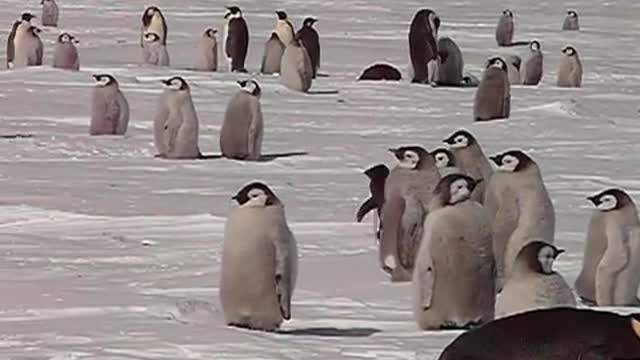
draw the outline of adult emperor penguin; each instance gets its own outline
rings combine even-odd
[[[507,66],[505,60],[499,57],[494,57],[489,60],[475,95],[474,102],[473,115],[474,121],[485,121],[509,118],[511,105],[510,88]]]
[[[197,114],[192,99],[189,84],[181,77],[176,76],[161,81],[165,86],[165,90],[160,99],[154,120],[154,141],[158,153],[157,157],[172,159],[194,159],[202,157],[198,144],[198,135],[199,123]]]
[[[369,188],[371,196],[359,207],[356,215],[356,219],[359,224],[366,215],[366,214],[373,210],[376,210],[375,214],[377,218],[378,225],[376,229],[376,237],[379,241],[382,229],[382,224],[380,221],[382,213],[382,208],[384,204],[384,193],[386,180],[389,174],[389,170],[387,166],[383,164],[379,164],[365,170],[364,174],[370,179]]]
[[[484,181],[477,185],[471,197],[471,199],[480,203],[484,203],[484,195],[486,183],[489,183],[490,179],[493,174],[493,169],[489,161],[485,155],[480,145],[473,135],[467,130],[462,129],[453,133],[447,138],[443,140],[450,148],[456,161],[456,166],[460,168],[462,172],[470,176],[475,179],[483,179]]]
[[[52,27],[57,27],[58,25],[59,13],[59,9],[57,4],[55,0],[41,0],[42,10],[41,22],[43,26]]]
[[[197,56],[194,69],[202,71],[210,71],[214,72],[217,71],[218,63],[218,45],[216,35],[218,30],[211,28],[207,28],[202,35],[197,48]]]
[[[118,82],[112,75],[106,74],[97,74],[93,76],[96,81],[96,86],[93,91],[91,109],[91,122],[89,131],[90,135],[124,135],[128,127],[130,111],[128,101],[120,90]]]
[[[278,18],[276,24],[275,29],[272,31],[277,34],[279,38],[282,42],[286,46],[292,41],[295,35],[295,31],[293,26],[289,20],[285,11],[277,11],[276,14]]]
[[[582,65],[577,50],[572,46],[565,46],[562,51],[563,55],[561,58],[558,70],[557,79],[557,86],[562,87],[581,87],[582,77]]]
[[[569,10],[566,17],[565,18],[563,23],[562,30],[569,31],[578,31],[579,29],[579,21],[577,12],[573,10]]]
[[[496,258],[499,289],[510,275],[517,256],[521,249],[530,242],[535,241],[554,242],[555,226],[555,212],[538,166],[533,159],[520,150],[512,150],[489,158],[497,165],[497,173],[493,175],[485,193],[492,199],[485,198],[485,202],[491,217],[493,213],[494,251]],[[513,229],[512,233],[507,233],[506,229]],[[517,219],[514,227],[513,218]]]
[[[509,9],[504,9],[499,19],[497,24],[495,36],[496,40],[498,46],[509,46],[513,43],[514,27],[513,12]]]
[[[441,179],[434,192],[434,197],[430,205],[430,212],[424,223],[424,234],[420,247],[413,276],[414,298],[414,315],[419,327],[424,330],[469,328],[483,324],[494,319],[495,293],[495,262],[492,249],[491,226],[489,219],[482,205],[469,200],[477,182],[469,176],[460,174],[452,174]]]
[[[278,74],[280,73],[282,57],[284,53],[285,46],[279,38],[277,33],[273,32],[268,40],[265,45],[263,58],[261,68],[261,73],[266,74]]]
[[[505,60],[507,65],[507,70],[509,81],[511,85],[517,85],[521,84],[520,70],[522,62],[520,56],[513,54],[505,56]]]
[[[223,156],[233,159],[242,160],[259,160],[261,156],[261,152],[263,136],[263,119],[260,102],[261,93],[261,89],[258,83],[254,80],[238,81],[241,88],[231,99],[227,106],[222,127],[220,133],[219,145]]]
[[[437,45],[438,51],[438,60],[437,71],[435,80],[437,85],[442,86],[462,86],[463,80],[464,63],[462,53],[457,44],[450,37],[443,37],[438,39]]]
[[[230,214],[225,225],[220,284],[220,299],[227,325],[257,330],[272,331],[277,330],[283,321],[291,319],[291,302],[297,278],[298,266],[297,244],[294,236],[287,224],[284,205],[268,186],[260,182],[254,182],[243,187],[233,198],[239,205]]]
[[[79,70],[80,64],[78,51],[75,45],[79,42],[76,38],[68,33],[64,32],[58,36],[57,43],[54,51],[53,62],[53,67],[57,68],[73,70]]]
[[[312,85],[313,77],[313,69],[311,61],[307,51],[297,35],[286,47],[282,57],[280,69],[280,82],[290,89],[306,93]]]
[[[163,44],[160,36],[155,33],[149,32],[144,35],[143,58],[143,63],[156,66],[170,66],[170,59],[168,51],[166,45]]]
[[[583,268],[576,282],[576,288],[580,296],[592,301],[595,288],[595,300],[598,306],[635,306],[640,305],[637,296],[640,280],[640,223],[636,206],[630,196],[622,190],[614,188],[606,190],[588,198],[596,206],[596,211],[603,214],[593,216],[587,238]]]
[[[541,50],[541,46],[539,41],[533,40],[529,46],[530,52],[523,65],[523,70],[521,71],[522,81],[522,85],[538,85],[543,75],[543,54]]]
[[[13,62],[13,67],[40,66],[43,62],[43,43],[39,36],[41,30],[34,26],[23,23],[18,26],[14,40],[15,48],[15,52]]]
[[[6,58],[6,66],[8,69],[13,68],[14,64],[15,56],[15,38],[18,30],[21,26],[27,29],[31,26],[31,20],[36,17],[30,13],[26,12],[22,14],[20,19],[14,22],[7,41]]]
[[[570,287],[562,276],[553,270],[553,265],[558,256],[565,251],[557,248],[554,245],[538,241],[534,241],[524,246],[519,253],[515,261],[514,269],[511,275],[507,280],[496,302],[496,317],[502,317],[513,314],[538,309],[556,307],[576,307],[576,299]]]
[[[153,33],[158,35],[160,39],[160,43],[165,46],[167,45],[167,39],[168,29],[166,21],[164,16],[162,12],[158,7],[154,6],[150,6],[145,9],[142,16],[142,23],[140,35],[140,46],[144,48],[145,42],[145,35],[148,33]]]
[[[568,308],[554,308],[527,312],[496,320],[482,327],[463,333],[447,346],[438,359],[443,360],[509,360],[513,359],[526,360],[543,359],[547,360],[588,359],[640,359],[640,314],[622,315],[610,312]]]
[[[385,184],[385,201],[383,206],[381,222],[383,226],[379,248],[379,259],[382,269],[390,275],[392,282],[399,282],[410,281],[423,231],[423,222],[428,213],[429,204],[433,196],[433,191],[441,178],[433,157],[423,148],[419,146],[404,146],[388,150],[394,155],[398,162],[397,166],[391,170]]]
[[[409,36],[409,48],[413,77],[412,82],[433,84],[435,80],[437,72],[438,56],[437,37],[440,24],[440,19],[436,13],[429,9],[421,9],[415,15],[410,26]]]
[[[452,174],[465,174],[462,170],[456,166],[456,160],[454,155],[449,149],[443,148],[437,148],[431,152],[434,158],[436,166],[438,169],[441,176],[442,177]]]
[[[240,8],[236,6],[228,7],[224,17],[226,21],[225,27],[224,52],[231,72],[248,72],[245,68],[245,64],[249,43],[249,30]]]
[[[313,69],[313,77],[315,78],[320,67],[321,50],[320,47],[319,36],[317,32],[313,26],[318,20],[312,17],[308,17],[304,19],[302,27],[298,30],[297,34],[308,53],[311,60],[312,65]]]

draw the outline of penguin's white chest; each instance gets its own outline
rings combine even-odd
[[[147,30],[147,32],[152,32],[158,34],[162,40],[164,37],[164,33],[165,31],[163,22],[161,16],[157,13],[156,12],[153,16],[151,21]]]

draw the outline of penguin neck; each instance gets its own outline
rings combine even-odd
[[[482,150],[476,143],[470,145],[463,148],[453,149],[452,153],[453,152],[456,165],[462,168],[471,168],[476,167],[480,165],[484,166],[488,161]],[[490,163],[488,166],[490,167]]]
[[[621,209],[614,210],[604,213],[605,215],[607,225],[611,224],[615,226],[626,225],[633,225],[640,226],[640,219],[638,218],[638,214],[636,206],[632,203],[627,205]]]

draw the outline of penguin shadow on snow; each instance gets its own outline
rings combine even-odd
[[[31,138],[35,137],[31,134],[22,134],[19,133],[15,134],[8,134],[0,135],[0,139],[12,139],[27,138]]]
[[[270,162],[276,160],[280,158],[286,158],[300,156],[305,156],[310,154],[305,151],[296,151],[294,152],[273,153],[269,154],[262,154],[259,159],[255,160],[238,159],[230,158],[226,157],[221,154],[201,154],[201,156],[195,159],[169,159],[165,156],[158,154],[153,157],[166,160],[215,160],[226,159],[239,161],[252,162]]]
[[[356,327],[352,328],[319,327],[312,327],[308,328],[304,328],[287,330],[277,330],[276,333],[281,335],[304,336],[327,337],[361,338],[368,337],[381,332],[381,330],[374,328],[363,327],[361,328]]]

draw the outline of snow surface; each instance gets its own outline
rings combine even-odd
[[[32,138],[0,139],[0,359],[141,359],[433,359],[459,332],[420,333],[411,316],[409,285],[391,285],[378,267],[371,224],[355,224],[355,210],[368,195],[367,180],[361,170],[380,162],[392,163],[387,147],[418,143],[431,149],[442,144],[440,140],[462,126],[475,133],[488,155],[515,147],[529,151],[541,167],[557,211],[557,243],[568,250],[556,266],[572,284],[580,267],[583,239],[591,209],[584,197],[607,186],[622,186],[638,198],[640,187],[637,165],[640,159],[637,95],[640,77],[637,71],[640,2],[632,0],[514,1],[462,0],[432,2],[374,0],[236,1],[244,10],[252,35],[248,66],[253,73],[258,69],[264,44],[275,22],[275,9],[286,9],[297,28],[306,15],[318,16],[322,47],[322,72],[331,75],[315,80],[312,90],[339,90],[339,95],[304,95],[284,89],[275,78],[259,76],[265,120],[264,152],[307,151],[309,155],[251,164],[227,160],[169,161],[154,158],[151,118],[161,89],[159,79],[182,74],[190,82],[201,123],[200,147],[206,154],[218,153],[218,136],[226,103],[246,75],[222,73],[208,74],[178,69],[191,67],[198,38],[208,25],[222,29],[225,2],[208,0],[155,0],[167,16],[173,69],[140,67],[139,20],[147,1],[60,0],[62,27],[80,38],[81,72],[73,73],[45,67],[0,72],[0,135],[31,134]],[[268,182],[285,202],[289,221],[300,245],[300,277],[293,304],[293,321],[284,324],[287,334],[270,334],[225,328],[217,295],[223,226],[232,194],[253,178]],[[365,66],[381,60],[407,69],[407,27],[416,10],[429,5],[442,16],[441,36],[451,36],[463,49],[467,70],[477,75],[490,54],[525,53],[526,48],[496,49],[493,29],[504,6],[515,10],[517,40],[540,38],[545,56],[545,75],[541,87],[513,87],[511,120],[476,125],[470,121],[474,89],[436,89],[407,83],[358,83],[354,80]],[[131,127],[126,137],[88,137],[89,101],[95,72],[115,73],[132,107]],[[558,89],[553,86],[561,48],[570,42],[578,49],[586,71],[582,89]],[[0,0],[1,59],[11,22],[26,8],[39,15],[38,1]],[[579,10],[582,32],[560,32],[567,8]],[[44,28],[45,60],[49,65],[58,29]]]

